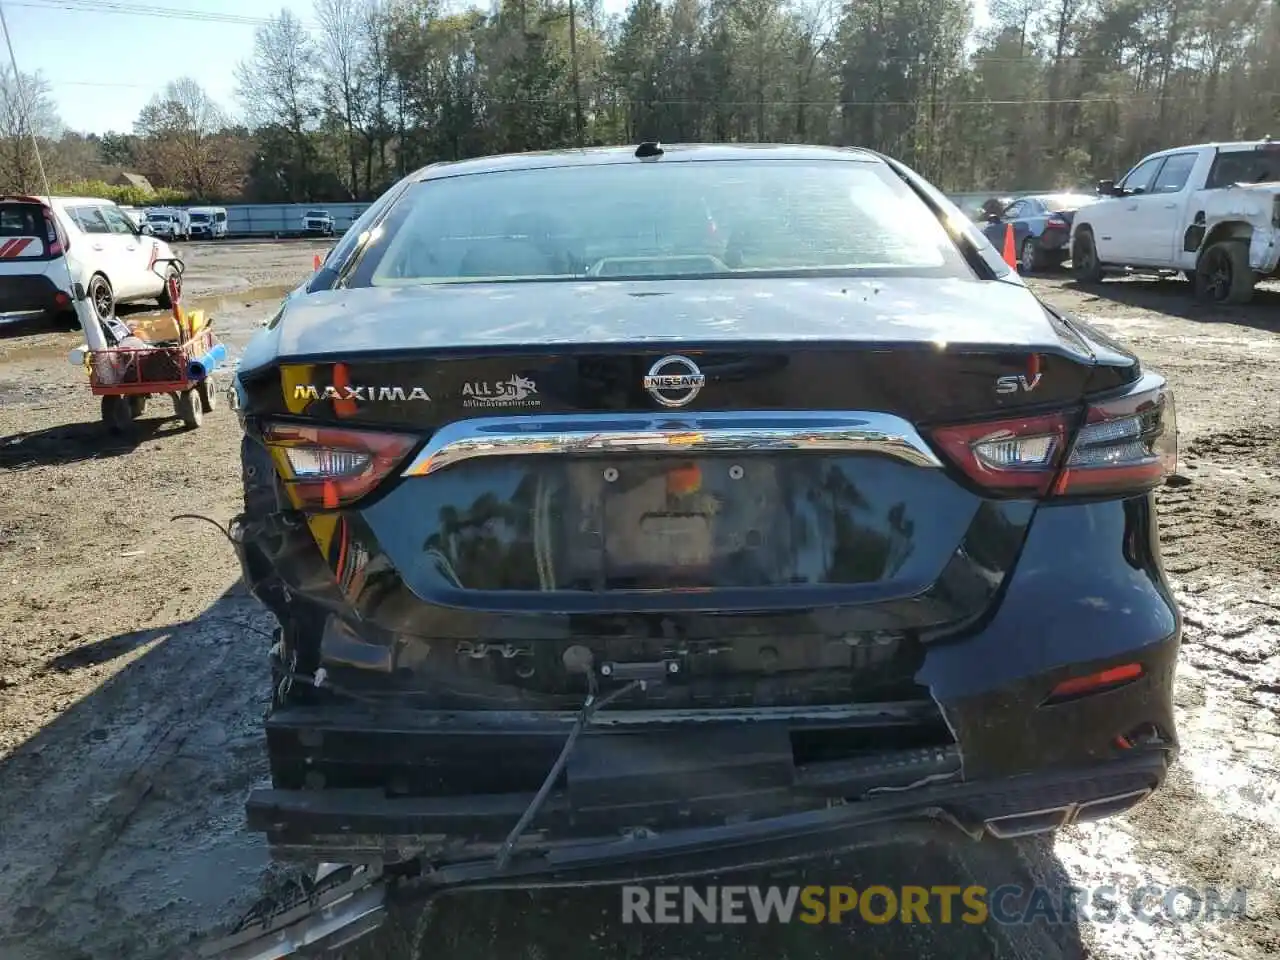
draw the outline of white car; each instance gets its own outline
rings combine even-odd
[[[101,198],[0,197],[0,322],[64,316],[74,317],[73,284],[81,284],[100,317],[112,317],[117,303],[153,300],[166,309],[172,306],[167,285],[168,276],[180,277],[169,245],[139,228],[113,203]]]
[[[304,214],[302,227],[304,234],[319,234],[326,237],[333,235],[335,228],[335,220],[327,210],[309,210]]]
[[[1074,218],[1071,259],[1076,276],[1083,282],[1097,282],[1110,272],[1128,268],[1140,273],[1181,272],[1193,281],[1196,296],[1212,302],[1248,303],[1259,279],[1280,277],[1280,142],[1266,139],[1258,141],[1206,144],[1167,149],[1144,158],[1118,183],[1102,180],[1097,187],[1100,199],[1077,212]]]

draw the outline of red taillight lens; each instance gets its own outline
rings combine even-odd
[[[275,461],[278,472],[300,508],[336,509],[348,505],[369,493],[401,463],[417,443],[416,437],[397,434],[321,427],[300,427],[288,425],[271,425],[263,431],[263,438]]]
[[[1138,390],[1120,399],[1091,406],[1076,437],[1064,471],[1055,488],[1057,494],[1093,494],[1127,492],[1153,488],[1177,470],[1176,416],[1172,394],[1159,377],[1149,376],[1140,382]]]
[[[60,256],[66,252],[66,246],[62,243],[57,225],[52,212],[46,207],[43,214],[45,222],[47,245],[49,257]]]
[[[1172,394],[1160,377],[1148,374],[1124,397],[1091,405],[1068,451],[1067,436],[1079,413],[1075,411],[938,428],[933,432],[933,440],[970,479],[990,492],[1038,496],[1099,495],[1139,492],[1153,488],[1176,470],[1177,452],[1176,418]]]
[[[1061,463],[1066,441],[1066,417],[1062,412],[1043,416],[1019,418],[939,428],[932,435],[954,464],[979,485],[992,491],[1041,495],[1047,494]]]

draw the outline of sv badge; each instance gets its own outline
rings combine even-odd
[[[1020,392],[1031,392],[1036,388],[1042,376],[1039,372],[1030,378],[1024,375],[1010,375],[996,378],[996,393],[1001,394],[1010,394]]]

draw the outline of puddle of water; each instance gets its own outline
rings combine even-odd
[[[188,297],[182,300],[183,307],[188,310],[203,310],[216,320],[220,314],[238,312],[281,300],[296,287],[295,284],[267,286]],[[164,315],[168,311],[156,310],[139,311],[138,316]]]

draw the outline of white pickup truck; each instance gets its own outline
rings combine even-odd
[[[1073,272],[1083,282],[1098,282],[1107,272],[1129,268],[1141,273],[1181,272],[1194,283],[1196,297],[1215,302],[1248,303],[1259,280],[1280,275],[1280,143],[1269,138],[1259,141],[1211,144],[1168,149],[1142,159],[1119,183],[1103,180],[1098,185],[1099,200],[1080,209],[1074,219],[1071,250]]]

